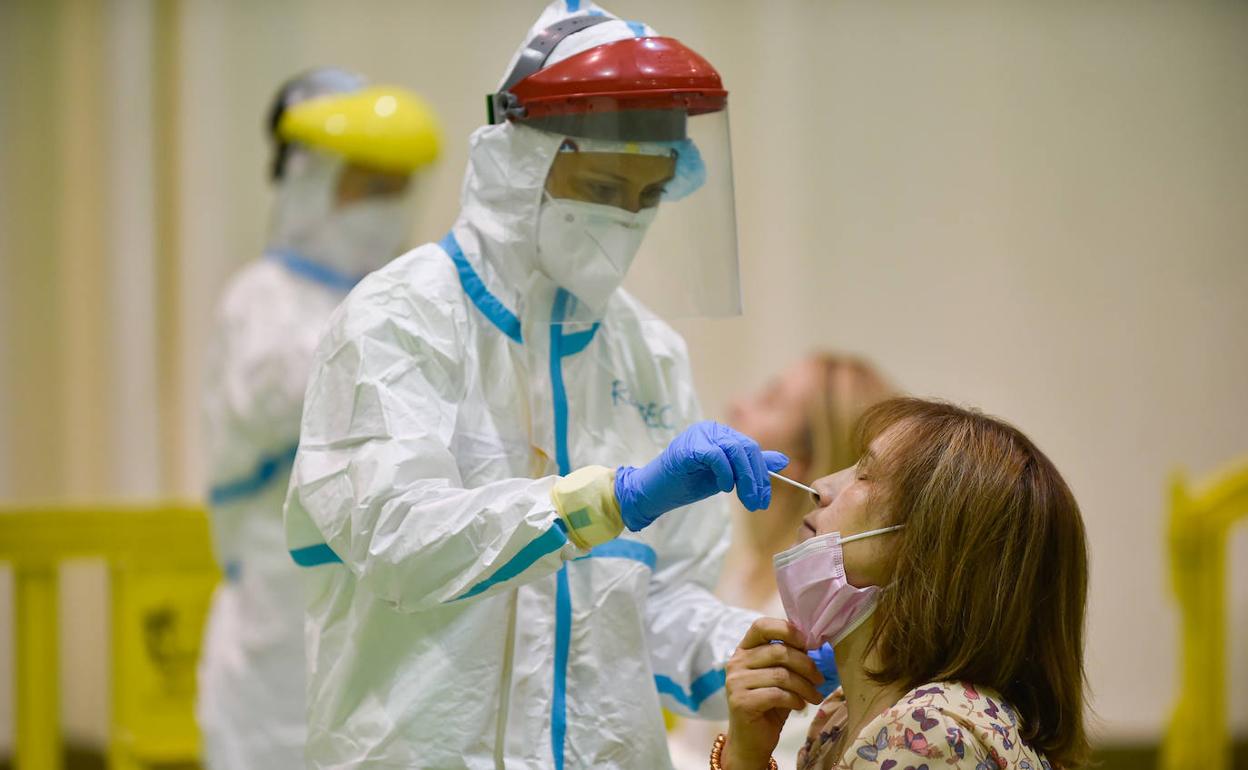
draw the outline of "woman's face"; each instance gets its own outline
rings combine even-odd
[[[878,465],[876,459],[884,455],[902,427],[899,423],[890,427],[874,440],[857,464],[831,475],[816,480],[812,485],[819,493],[819,506],[804,518],[799,535],[799,541],[836,531],[842,538],[887,526],[891,524],[886,505],[881,505],[879,496],[885,493],[880,481],[872,476],[872,465]],[[887,533],[842,545],[846,575],[850,583],[855,586],[884,585],[889,582],[890,562],[888,557],[895,533]],[[875,505],[867,505],[872,495],[876,495]]]
[[[635,213],[658,205],[667,184],[674,176],[676,158],[640,154],[589,152],[558,152],[552,164],[546,182],[546,191],[553,197],[613,206]]]
[[[335,205],[340,208],[359,201],[369,199],[385,199],[398,197],[406,191],[410,183],[411,174],[385,171],[347,163],[339,174],[335,191]]]
[[[801,463],[806,449],[804,445],[810,404],[817,395],[821,384],[820,367],[814,359],[805,359],[791,365],[758,391],[734,399],[729,408],[727,422],[733,428],[754,438],[763,448],[784,452],[795,462],[785,474],[802,479],[806,472]]]

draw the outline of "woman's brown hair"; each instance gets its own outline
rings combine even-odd
[[[1019,714],[1023,739],[1057,766],[1074,769],[1087,761],[1088,745],[1084,724],[1085,677],[1083,651],[1088,565],[1084,524],[1072,493],[1050,460],[1019,430],[995,418],[943,403],[901,397],[878,404],[864,415],[859,428],[860,447],[864,448],[891,427],[897,426],[880,458],[869,457],[865,471],[880,487],[882,502],[894,523],[906,525],[897,541],[892,585],[882,593],[872,642],[880,663],[872,678],[913,688],[932,681],[963,681],[996,689]]]

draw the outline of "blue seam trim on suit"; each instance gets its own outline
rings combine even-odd
[[[555,652],[551,712],[551,742],[555,770],[563,770],[566,732],[566,679],[569,650],[572,611],[566,562],[557,573],[556,584]],[[550,331],[550,372],[554,418],[554,435],[557,467],[561,476],[570,473],[570,463],[567,444],[567,409],[566,392],[562,376],[562,349],[563,331],[561,326],[568,298],[567,292],[559,288],[554,301]]]
[[[579,10],[580,6],[580,0],[566,0],[566,9],[568,13],[573,13]]]
[[[657,558],[656,552],[651,546],[637,541],[621,539],[617,539],[595,546],[586,556],[580,557],[574,561],[592,558],[618,558],[636,561],[646,566],[653,572],[656,568]]]
[[[348,292],[363,279],[363,275],[356,276],[347,274],[310,260],[292,251],[282,250],[268,250],[265,255],[281,264],[294,274],[337,290]]]
[[[626,23],[635,36],[639,38],[645,36],[645,26],[642,22],[634,21],[627,21]]]
[[[311,567],[333,563],[341,563],[341,558],[325,543],[318,544],[290,550],[290,555],[297,565],[304,567]]]
[[[494,585],[516,577],[541,558],[563,547],[568,541],[566,524],[560,519],[556,519],[553,525],[539,536],[527,544],[491,575],[474,586],[468,591],[451,601],[457,601],[469,598],[485,591]]]
[[[568,404],[562,369],[562,359],[580,352],[590,343],[599,327],[597,322],[586,330],[565,334],[562,324],[572,295],[560,287],[556,293],[552,309],[550,333],[550,373],[554,418],[554,433],[556,461],[560,476],[572,472],[568,444]],[[572,609],[567,565],[563,564],[557,574],[554,678],[551,711],[551,730],[552,752],[556,770],[563,770],[566,732],[566,682],[571,633]],[[632,558],[654,567],[653,549],[643,544],[621,541],[620,545],[604,544],[592,549],[587,557]]]
[[[550,371],[554,417],[554,436],[556,447],[556,461],[560,475],[566,475],[571,472],[567,441],[567,399],[562,373],[563,343],[564,337],[561,323],[565,314],[568,300],[570,296],[563,288],[557,290],[552,311],[552,323],[550,329]]]
[[[588,330],[562,335],[560,346],[561,357],[567,357],[581,352],[592,340],[600,325],[599,323],[594,323]]]
[[[520,322],[517,316],[490,292],[466,258],[453,232],[448,232],[439,245],[453,261],[456,266],[461,287],[481,313],[502,332],[517,343],[523,343]]]
[[[229,503],[258,494],[262,491],[284,471],[289,470],[293,463],[298,447],[297,443],[284,450],[260,456],[254,471],[246,477],[212,486],[209,492],[209,503],[215,506]]]
[[[570,634],[572,618],[572,610],[567,565],[563,564],[557,574],[555,654],[554,667],[554,690],[552,700],[552,716],[551,731],[552,751],[556,770],[564,770],[564,747],[566,735],[566,684],[567,670],[570,647]]]
[[[726,677],[724,669],[713,669],[695,678],[691,684],[690,690],[687,694],[681,686],[669,677],[662,675],[655,675],[654,680],[659,693],[667,695],[683,705],[690,710],[696,712],[706,699],[724,687]]]

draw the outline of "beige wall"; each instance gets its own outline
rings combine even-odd
[[[742,385],[757,383],[803,351],[827,345],[866,353],[905,389],[975,404],[1017,422],[1053,456],[1083,503],[1094,550],[1088,667],[1105,735],[1119,739],[1155,739],[1175,688],[1175,617],[1166,595],[1162,518],[1166,474],[1179,465],[1202,473],[1248,448],[1248,99],[1248,5],[1206,3],[862,3],[621,0],[609,8],[685,39],[718,65],[731,91],[745,316],[731,321],[684,321],[704,402],[713,413]],[[4,246],[0,389],[0,497],[193,494],[200,488],[195,454],[198,363],[211,304],[227,273],[259,251],[268,207],[261,117],[277,81],[299,68],[329,62],[417,88],[439,107],[449,136],[447,158],[430,177],[417,229],[423,239],[440,237],[455,214],[467,135],[540,2],[127,1],[64,4],[0,2],[0,29],[23,13],[22,45],[4,54],[0,244]],[[1239,731],[1248,733],[1248,536],[1240,532],[1232,557],[1232,706]],[[86,696],[70,727],[86,737],[101,735],[100,697]],[[102,693],[102,666],[80,670],[70,688]],[[133,147],[174,148],[168,163]],[[88,615],[92,594],[74,593]]]

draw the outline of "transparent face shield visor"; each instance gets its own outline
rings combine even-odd
[[[376,254],[368,261],[377,268],[409,250],[414,244],[414,230],[418,208],[417,199],[425,189],[424,169],[407,172],[388,171],[352,163],[343,168],[339,176],[335,194],[335,215],[344,226],[346,235],[359,244],[360,253]]]
[[[570,296],[551,314],[554,323],[585,324],[600,321],[619,290],[624,289],[653,314],[664,320],[737,316],[742,313],[731,151],[726,108],[700,114],[677,110],[613,110],[609,97],[599,97],[592,112],[527,121],[531,126],[566,137],[548,172],[539,210],[537,237],[539,271]]]

